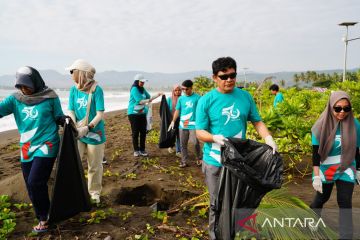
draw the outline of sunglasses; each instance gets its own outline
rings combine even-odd
[[[235,72],[233,73],[221,75],[216,75],[222,80],[228,80],[229,78],[231,79],[235,79],[237,75],[237,73]]]
[[[338,106],[334,106],[333,108],[336,113],[340,113],[343,109],[344,112],[350,112],[352,110],[351,107],[352,106],[343,106],[345,107]]]

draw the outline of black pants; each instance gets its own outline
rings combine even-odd
[[[135,115],[137,114],[132,114],[128,116],[131,126],[132,132],[132,138],[134,151],[145,151],[146,131],[147,122],[145,114],[141,114]],[[140,136],[140,148],[139,145],[139,134]]]
[[[49,197],[48,192],[48,187],[47,183],[49,179],[53,166],[55,158],[36,157],[30,162],[22,162],[21,164],[23,175],[29,196],[34,208],[36,216],[40,221],[46,221],[48,217],[48,213],[50,205]]]
[[[337,200],[339,208],[339,229],[340,239],[352,239],[353,233],[352,205],[352,198],[354,187],[354,183],[339,180],[335,182],[337,190]],[[321,211],[324,205],[330,198],[334,183],[329,183],[327,184],[323,184],[323,194],[316,192],[315,198],[310,206],[317,214],[317,215],[321,216]]]

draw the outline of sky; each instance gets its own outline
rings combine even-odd
[[[236,60],[239,68],[248,68],[247,71],[266,72],[342,69],[344,57],[344,43],[341,38],[345,35],[345,28],[337,25],[346,21],[360,21],[360,0],[354,0],[188,0],[72,0],[0,0],[0,75],[14,74],[19,67],[27,65],[43,70],[52,69],[65,74],[65,68],[78,58],[82,58],[90,62],[99,72],[108,70],[125,71],[135,70],[150,72],[176,73],[198,70],[211,70],[211,62],[219,57],[230,56]],[[360,67],[360,40],[349,42],[348,51],[348,69]],[[360,37],[360,23],[349,29],[349,38]]]

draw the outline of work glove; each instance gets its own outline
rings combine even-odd
[[[172,121],[169,126],[168,131],[170,131],[174,129],[174,124],[176,124]]]
[[[68,124],[68,121],[71,119],[70,116],[64,115],[62,116],[60,116],[56,118],[56,124],[61,126],[63,127],[66,121]]]
[[[322,182],[320,176],[314,176],[313,179],[313,183],[312,181],[313,188],[317,191],[322,194],[323,192],[322,186]]]
[[[227,141],[227,139],[222,135],[213,135],[213,142],[214,142],[220,145],[220,146],[224,146],[225,145],[225,141]]]
[[[83,126],[85,127],[79,127],[77,128],[78,134],[78,138],[81,138],[87,135],[89,131],[89,130],[88,126]]]
[[[270,146],[273,150],[273,154],[275,154],[275,153],[278,149],[278,148],[274,140],[271,135],[267,135],[269,136],[265,137],[265,143]]]
[[[357,170],[356,173],[356,181],[359,186],[360,183],[360,170]]]

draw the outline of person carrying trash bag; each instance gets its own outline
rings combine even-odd
[[[360,181],[360,156],[359,152],[360,140],[360,124],[358,120],[354,118],[350,98],[346,92],[342,91],[334,91],[331,94],[325,109],[320,116],[311,129],[312,133],[313,157],[312,156],[313,166],[313,170],[312,185],[316,192],[315,198],[310,206],[320,217],[323,206],[329,199],[334,185],[336,185],[337,193],[337,200],[339,208],[339,229],[340,239],[352,239],[353,235],[352,199],[355,183]]]
[[[237,73],[236,72],[237,67],[234,59],[230,57],[223,57],[216,60],[212,63],[213,79],[217,85],[217,88],[212,90],[200,98],[196,111],[196,133],[199,140],[204,142],[203,153],[203,161],[202,170],[205,175],[205,181],[208,188],[210,197],[209,220],[209,235],[210,239],[216,239],[214,227],[215,227],[215,203],[217,200],[220,173],[222,168],[220,152],[220,147],[224,145],[227,137],[246,139],[247,121],[251,121],[258,133],[273,150],[273,154],[277,150],[277,146],[264,123],[262,122],[254,101],[251,95],[247,92],[241,89],[235,87]]]
[[[0,102],[0,118],[13,113],[20,135],[20,157],[21,167],[27,190],[34,209],[36,217],[39,221],[38,225],[33,227],[33,232],[39,233],[48,231],[49,226],[47,221],[50,203],[47,184],[59,149],[60,140],[58,132],[58,125],[63,125],[67,117],[63,113],[58,95],[51,89],[46,86],[39,72],[32,67],[26,66],[18,69],[16,73],[16,81],[15,86],[19,91],[7,97]]]
[[[68,107],[70,116],[77,127],[79,141],[78,142],[78,147],[81,159],[82,159],[87,151],[88,175],[88,190],[94,203],[100,203],[100,197],[102,186],[103,167],[102,162],[104,155],[105,144],[106,138],[105,134],[104,113],[105,109],[104,104],[104,95],[103,90],[94,79],[94,76],[96,72],[95,68],[83,59],[78,59],[70,66],[65,69],[69,70],[75,85],[70,90]]]
[[[245,140],[237,138],[228,138],[221,150],[221,162],[223,166],[220,175],[219,189],[215,207],[216,211],[215,226],[215,231],[217,239],[234,239],[236,233],[243,230],[239,222],[249,218],[250,216],[259,205],[266,193],[274,189],[279,189],[283,181],[283,161],[278,153],[273,154],[273,149],[266,144],[260,143],[250,140]]]

